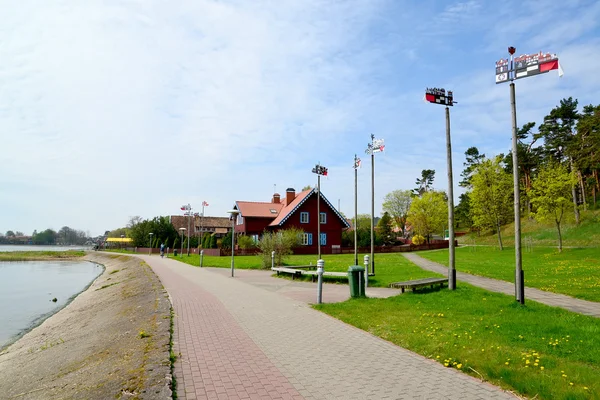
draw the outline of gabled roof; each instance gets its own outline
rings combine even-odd
[[[314,189],[306,190],[298,193],[294,199],[289,205],[285,205],[275,220],[270,223],[269,226],[276,226],[280,225],[301,205],[305,202],[305,201],[313,191]]]
[[[304,191],[298,194],[294,200],[282,210],[277,218],[268,225],[270,226],[280,226],[304,204],[312,195],[317,193],[315,189],[313,189]],[[320,196],[326,203],[329,207],[338,217],[342,221],[344,226],[347,228],[350,226],[346,220],[333,206],[321,192]]]
[[[280,203],[262,202],[258,202],[236,201],[236,208],[240,213],[242,217],[255,217],[268,218],[272,219],[276,217],[280,214],[280,211],[284,208],[284,204]]]

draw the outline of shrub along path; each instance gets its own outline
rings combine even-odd
[[[525,300],[533,300],[551,306],[559,307],[571,311],[600,318],[600,303],[577,299],[572,297],[560,294],[548,292],[533,288],[525,287]],[[495,279],[472,275],[457,271],[456,275],[458,280],[490,291],[502,293],[514,296],[515,290],[514,283]],[[447,276],[448,271],[448,267],[443,265],[426,259],[414,253],[402,253],[402,255],[415,264],[424,269],[443,274]]]

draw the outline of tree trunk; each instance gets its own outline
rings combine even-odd
[[[574,183],[572,186],[572,194],[574,209],[574,213],[575,217],[576,225],[579,225],[580,221],[580,215],[577,203],[576,192],[576,186]],[[570,158],[570,164],[571,172],[575,171],[574,170],[572,158]]]
[[[578,173],[578,177],[581,190],[584,207],[584,211],[587,210],[587,206],[586,195],[585,187],[581,171],[579,169]]]
[[[555,219],[558,233],[558,248],[559,252],[562,252],[562,239],[560,225],[560,221]]]
[[[501,237],[500,224],[499,220],[497,220],[497,231],[499,246],[500,250],[503,250],[503,246]]]
[[[596,203],[596,189],[595,185],[593,186],[592,187],[593,197],[593,201],[594,207],[595,209]]]

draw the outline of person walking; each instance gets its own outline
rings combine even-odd
[[[161,243],[160,248],[160,256],[163,257],[164,257],[164,243]]]

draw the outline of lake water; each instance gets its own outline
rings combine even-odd
[[[31,251],[57,251],[80,250],[88,250],[91,248],[88,246],[52,246],[30,245],[0,245],[0,252],[8,252]]]
[[[76,295],[88,287],[94,279],[102,273],[103,267],[95,263],[84,261],[20,261],[18,262],[0,262],[0,348],[14,341],[29,329],[40,324],[44,319],[63,308]],[[57,301],[53,302],[54,297]]]

